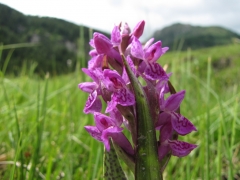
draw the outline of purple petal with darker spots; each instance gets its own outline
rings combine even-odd
[[[135,98],[133,94],[127,89],[126,88],[122,88],[122,89],[117,90],[119,91],[114,92],[112,97],[114,100],[115,101],[119,104],[123,106],[127,106],[134,105],[135,103]]]
[[[131,50],[131,54],[135,57],[139,59],[143,59],[144,57],[144,53],[141,42],[136,38],[133,38]]]
[[[168,142],[172,151],[172,155],[180,157],[183,157],[187,155],[194,149],[198,146],[197,145],[188,143],[186,142],[174,140],[173,141],[169,140],[168,141]]]
[[[102,134],[96,126],[84,126],[84,127],[89,134],[94,138],[99,141],[102,141],[101,136]]]
[[[90,94],[88,98],[85,106],[83,112],[87,114],[89,113],[100,112],[102,107],[102,105],[101,101],[97,96],[97,91],[94,91],[94,92]]]
[[[172,126],[177,133],[181,135],[185,135],[193,131],[197,131],[197,130],[193,124],[186,118],[180,114],[173,112],[171,114],[171,120]]]
[[[165,79],[167,76],[167,75],[163,68],[157,63],[148,63],[146,68],[144,72],[146,76],[147,79],[154,80],[159,80],[163,78]]]
[[[96,126],[100,131],[104,131],[103,130],[108,128],[112,126],[116,126],[115,125],[112,119],[112,118],[109,117],[103,114],[96,112],[98,113],[94,113],[94,117]]]

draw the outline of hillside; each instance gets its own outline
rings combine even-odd
[[[62,20],[54,18],[44,17],[31,16],[27,16],[5,5],[0,4],[0,44],[6,45],[10,44],[25,43],[31,43],[37,45],[33,47],[15,49],[11,57],[7,70],[15,73],[19,72],[19,67],[22,67],[24,61],[28,67],[29,65],[36,61],[38,65],[35,71],[39,73],[44,72],[50,72],[56,74],[58,74],[72,71],[74,69],[77,58],[77,54],[83,54],[87,55],[89,48],[89,30],[91,34],[93,30],[90,31],[88,27],[81,27],[75,24]],[[4,50],[2,54],[2,59],[5,60],[8,54],[9,50]],[[79,51],[79,46],[83,39],[84,39],[84,44],[80,47],[84,47],[85,51]],[[71,67],[66,68],[68,58],[71,59]],[[0,67],[4,66],[3,65],[3,61],[0,61]],[[84,38],[81,39],[80,40],[80,36]]]
[[[27,16],[7,6],[0,3],[0,69],[2,69],[5,60],[9,57],[11,58],[7,67],[7,72],[13,73],[17,76],[24,65],[27,68],[31,67],[34,63],[37,64],[36,68],[34,72],[42,74],[49,72],[52,74],[59,74],[71,72],[75,69],[77,60],[80,60],[86,65],[88,57],[88,52],[90,48],[89,43],[89,38],[94,31],[97,31],[109,35],[105,33],[97,30],[88,29],[88,27],[80,26],[60,19],[45,17]],[[182,49],[183,51],[189,47],[193,49],[218,45],[228,44],[232,42],[232,38],[240,38],[240,35],[220,27],[203,27],[180,24],[175,24],[154,33],[155,40],[162,40],[164,46],[169,46],[171,50],[177,49],[177,46],[182,38],[184,42]],[[2,52],[1,50],[1,45],[17,44],[20,43],[28,43],[34,45],[34,46],[22,48],[14,48],[13,54],[10,48],[9,50],[4,47]]]
[[[209,47],[219,45],[224,45],[229,44],[233,42],[233,38],[240,38],[240,35],[224,28],[215,26],[206,27],[187,25],[189,24],[183,24],[177,23],[170,26],[166,27],[161,30],[155,32],[153,36],[154,36],[155,40],[160,40],[162,41],[164,46],[166,46],[170,47],[170,50],[176,50],[178,45],[183,41],[182,50],[186,50],[187,48],[196,49],[205,47]]]

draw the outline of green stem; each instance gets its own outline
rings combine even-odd
[[[137,130],[137,138],[135,170],[135,180],[162,180],[162,175],[160,171],[160,164],[158,159],[157,144],[156,134],[153,120],[151,116],[150,109],[147,97],[143,89],[136,76],[134,75],[126,61],[124,55],[120,55],[122,56],[123,63],[126,69],[128,75],[135,95],[136,101],[136,108]]]

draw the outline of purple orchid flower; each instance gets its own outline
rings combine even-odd
[[[171,149],[173,155],[180,157],[188,155],[195,147],[198,147],[195,145],[189,144],[185,142],[177,141],[176,140],[172,141],[170,140],[174,131],[181,135],[185,135],[193,131],[197,131],[197,130],[193,124],[186,118],[180,114],[179,114],[175,112],[179,107],[183,99],[185,94],[184,90],[177,93],[170,95],[165,101],[164,99],[164,95],[167,91],[165,89],[166,86],[163,86],[161,93],[160,91],[159,100],[160,110],[162,111],[159,116],[159,120],[156,124],[156,129],[160,129],[160,140],[159,153],[159,157],[160,161]]]
[[[173,140],[167,140],[163,142],[162,142],[158,149],[159,160],[162,160],[166,154],[170,151],[171,151],[172,155],[179,157],[183,157],[188,155],[191,151],[197,147],[197,145],[188,143],[183,141]]]
[[[121,42],[121,36],[120,31],[118,26],[115,26],[112,31],[111,36],[111,40],[107,37],[104,35],[100,33],[94,33],[93,38],[94,39],[91,39],[89,44],[96,49],[91,50],[89,54],[89,55],[93,58],[89,60],[88,64],[88,68],[90,69],[101,68],[104,56],[106,55],[107,56],[111,59],[112,58],[118,61],[119,65],[120,64],[122,63],[120,54],[114,49],[115,46],[119,46]]]
[[[180,114],[179,114],[175,112],[179,107],[184,97],[185,93],[185,91],[184,90],[174,94],[170,95],[167,99],[168,100],[162,100],[163,96],[161,94],[160,97],[160,103],[159,101],[160,106],[160,110],[163,111],[159,116],[159,119],[156,126],[158,127],[161,126],[168,126],[168,128],[160,128],[164,131],[168,132],[170,133],[166,133],[166,137],[161,137],[161,140],[164,141],[165,139],[169,139],[171,135],[172,129],[176,131],[177,133],[181,135],[185,135],[193,131],[197,131],[197,130],[193,124],[186,118]],[[172,125],[167,125],[170,124]]]
[[[84,72],[92,78],[94,82],[84,82],[79,84],[78,87],[82,90],[88,93],[90,93],[83,111],[87,114],[90,113],[96,112],[100,112],[102,108],[102,104],[100,98],[97,96],[101,94],[100,92],[101,82],[100,80],[102,75],[101,71],[96,69],[97,70],[92,70],[84,68],[81,70]]]
[[[193,131],[197,131],[196,127],[185,117],[180,114],[179,107],[185,95],[184,90],[164,98],[165,94],[175,92],[174,88],[170,86],[169,80],[171,73],[167,74],[160,64],[156,61],[168,50],[168,47],[162,47],[162,42],[158,41],[154,43],[153,37],[142,46],[139,38],[143,33],[145,21],[140,21],[135,27],[132,32],[127,23],[121,29],[121,24],[114,27],[109,38],[100,33],[95,33],[89,43],[93,49],[88,54],[92,57],[88,62],[88,69],[82,68],[83,72],[91,78],[93,82],[84,82],[79,84],[79,88],[83,91],[89,93],[87,101],[83,111],[87,114],[90,113],[94,114],[95,126],[85,126],[85,128],[90,135],[97,140],[103,143],[108,152],[110,149],[110,139],[119,146],[132,158],[135,160],[137,174],[141,174],[142,170],[139,165],[144,164],[144,159],[138,158],[141,157],[139,149],[145,149],[144,141],[140,141],[141,135],[149,131],[153,132],[146,142],[150,142],[149,147],[155,150],[148,154],[149,158],[153,154],[154,159],[161,160],[170,155],[181,157],[188,155],[197,145],[177,140],[177,135],[186,135]],[[129,130],[132,136],[133,148],[129,141],[123,133],[124,126]],[[107,115],[101,113],[103,100],[107,105],[105,112]],[[150,165],[144,166],[149,168],[155,162],[155,169],[159,169],[158,162],[151,161]],[[156,135],[153,127],[160,132],[159,138],[155,139]],[[144,119],[148,121],[143,126]],[[167,163],[161,167],[162,171]],[[143,86],[142,80],[145,81]],[[142,97],[143,101],[139,101]],[[149,116],[145,117],[146,113]],[[145,129],[140,127],[147,127]],[[138,117],[144,117],[143,119]],[[150,172],[151,170],[145,171]]]
[[[121,57],[119,53],[113,48],[113,44],[115,45],[117,42],[113,42],[112,44],[112,41],[102,34],[100,33],[94,33],[94,34],[93,38],[95,47],[98,54],[103,54],[108,56],[116,60],[120,63],[122,63]],[[117,39],[115,30],[112,36],[114,40],[115,41]]]
[[[142,45],[139,40],[135,37],[132,42],[131,51],[132,56],[141,60],[143,60],[140,65],[139,70],[145,73],[147,79],[152,80],[158,80],[167,77],[167,75],[163,68],[157,63],[156,62],[168,49],[167,47],[163,48],[161,46],[161,41],[159,41],[153,44],[152,43],[154,39],[153,38],[148,41],[144,47],[142,47]]]
[[[129,49],[129,45],[130,45],[134,38],[134,37],[139,38],[143,33],[144,28],[145,24],[145,20],[144,22],[143,20],[138,23],[137,24],[134,28],[132,34],[131,31],[127,23],[126,22],[121,32],[122,36],[121,48],[122,52],[124,52],[125,57],[126,56],[130,55]]]
[[[106,103],[108,104],[107,105],[106,112],[110,112],[111,111],[119,104],[123,106],[130,106],[135,104],[135,98],[133,93],[127,88],[126,83],[122,77],[116,71],[108,69],[105,69],[103,73],[104,79],[103,81],[108,90],[113,92],[111,97],[111,101]]]
[[[121,123],[122,125],[122,120],[119,119],[122,119],[118,117],[118,121],[115,120],[117,119],[113,118],[120,115],[116,113],[120,113],[116,110],[115,110],[109,115],[114,117],[112,118],[100,113],[95,112],[94,115],[95,122],[96,126],[85,126],[85,128],[90,135],[97,140],[103,142],[108,152],[110,149],[110,147],[109,138],[113,138],[111,139],[116,143],[126,152],[131,155],[135,154],[134,153],[134,151],[130,143],[123,133],[122,134],[123,128],[120,127]]]

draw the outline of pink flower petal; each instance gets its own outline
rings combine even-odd
[[[148,48],[145,52],[145,54],[144,59],[151,63],[155,62],[159,59],[162,54],[162,50],[161,45],[162,45],[161,41],[159,41],[155,43]]]
[[[129,57],[128,55],[126,59],[131,69],[135,76],[136,74],[137,76],[137,71],[133,62],[131,58],[130,59],[130,55]]]
[[[145,21],[141,20],[143,21],[141,21],[137,24],[133,30],[132,35],[133,35],[137,38],[139,38],[143,33],[144,28],[145,24]]]
[[[78,85],[79,89],[80,89],[85,92],[91,93],[95,90],[97,89],[98,85],[94,82],[84,82],[82,83],[81,83]]]
[[[112,48],[112,44],[110,40],[111,39],[109,39],[105,36],[102,34],[98,33],[94,33],[93,37],[94,36],[93,40],[94,38],[94,44],[96,49],[99,55],[100,54],[107,54],[107,52],[110,51],[108,50]]]
[[[91,57],[94,57],[98,55],[98,54],[96,50],[97,49],[94,49],[90,51],[89,54]]]
[[[167,98],[163,106],[161,106],[165,109],[163,110],[170,111],[176,111],[179,107],[185,95],[185,90],[183,90],[177,93],[173,94]]]
[[[99,141],[102,141],[101,136],[102,134],[96,126],[84,126],[84,127],[89,134],[94,138]]]
[[[101,55],[96,55],[98,56],[94,56],[91,60],[88,61],[88,69],[92,69],[101,68],[103,60],[103,57],[105,56]]]
[[[117,108],[114,108],[113,110],[109,112],[110,116],[114,122],[115,125],[117,126],[121,126],[121,125],[123,122],[123,117],[121,113],[119,112]]]
[[[123,36],[124,35],[129,35],[131,32],[129,25],[126,23],[125,23],[121,32]]]
[[[161,126],[160,131],[160,142],[164,142],[166,140],[171,138],[173,133],[173,129],[171,123],[171,121],[168,122]]]
[[[147,79],[154,80],[159,80],[164,78],[167,77],[166,73],[162,67],[157,63],[148,63],[148,64],[146,68],[144,73],[145,73]]]
[[[113,95],[112,99],[118,103],[119,104],[123,106],[127,106],[134,105],[135,103],[135,98],[133,94],[127,89],[125,88],[121,88],[123,89],[120,89],[116,92],[113,93]]]
[[[103,80],[108,89],[113,90],[111,91],[116,91],[118,89],[125,88],[126,84],[122,78],[118,73],[117,71],[108,69],[105,69],[103,73],[104,77],[104,79]]]
[[[136,38],[134,37],[132,42],[131,53],[133,56],[139,59],[142,59],[143,61],[144,57],[144,51],[143,51],[141,42]]]
[[[119,46],[121,42],[121,36],[120,31],[118,26],[115,26],[112,31],[111,36],[111,40],[113,45],[115,46]]]
[[[102,140],[104,144],[107,151],[111,150],[110,149],[110,147],[109,138],[114,134],[118,134],[122,132],[123,128],[115,127],[110,127],[104,130],[103,131],[101,137]]]
[[[94,40],[92,38],[89,43],[90,46],[94,48],[95,48]]]
[[[186,118],[180,114],[173,112],[171,114],[171,120],[172,126],[177,133],[181,135],[185,135],[193,131],[197,131],[197,130],[193,124]]]
[[[168,141],[168,142],[172,151],[172,155],[180,157],[183,157],[187,155],[194,149],[198,146],[197,145],[191,144],[186,142],[174,140],[173,141],[169,140]]]
[[[159,115],[159,117],[157,123],[155,125],[156,128],[159,129],[161,129],[159,128],[168,122],[171,122],[171,115],[170,114],[165,112],[161,112]]]
[[[112,128],[105,129],[102,133],[102,135],[101,137],[105,146],[108,151],[110,150],[109,139],[109,137],[111,137],[115,143],[119,145],[124,151],[131,155],[135,154],[133,149],[132,146],[126,137],[122,132],[123,128],[116,127],[112,127]]]
[[[109,117],[103,114],[96,112],[95,114],[94,112],[94,117],[96,126],[100,131],[104,131],[103,130],[108,128],[112,126],[116,126],[115,125],[112,119],[112,118]]]
[[[118,103],[112,98],[112,100],[107,102],[107,107],[105,111],[107,113],[111,111],[115,108],[116,108],[116,107]],[[113,95],[112,96],[113,98]]]
[[[97,91],[94,91],[94,92],[90,94],[88,98],[85,106],[83,112],[87,114],[89,113],[100,112],[102,107],[102,105],[101,101],[97,96]]]
[[[82,71],[86,74],[93,79],[93,82],[94,80],[97,84],[99,82],[99,78],[100,74],[95,72],[98,72],[93,70],[93,69],[82,68]]]
[[[154,39],[155,38],[152,38],[148,40],[145,44],[143,50],[147,50],[152,43],[153,43]]]
[[[160,162],[171,150],[171,149],[169,145],[165,143],[166,144],[162,143],[158,148],[158,155]]]
[[[162,50],[162,54],[166,53],[167,50],[168,52],[169,47],[163,47]]]

